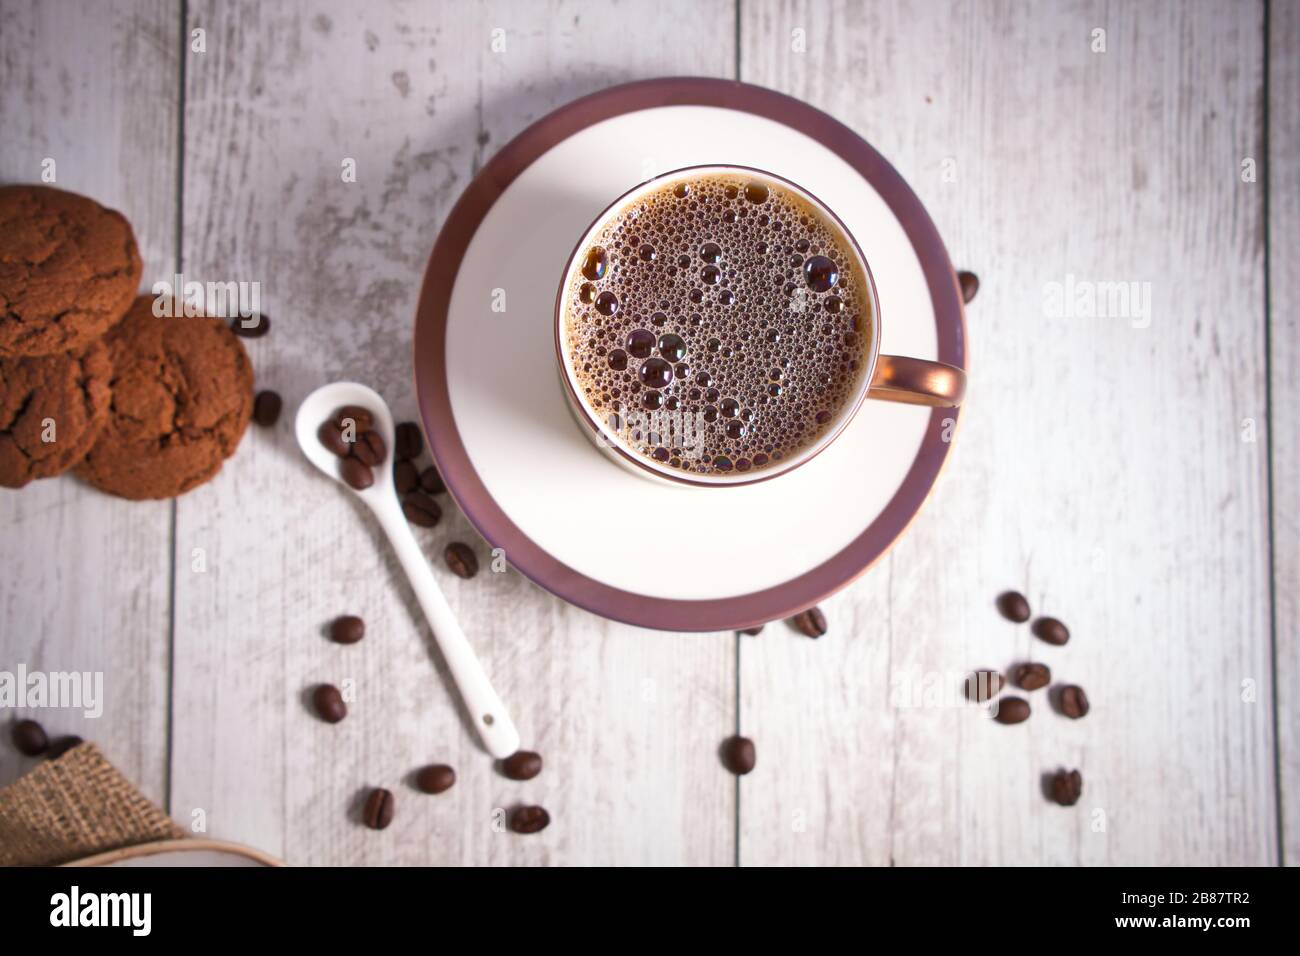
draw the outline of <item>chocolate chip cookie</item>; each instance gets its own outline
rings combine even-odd
[[[0,186],[0,358],[45,355],[82,350],[112,327],[127,310],[139,286],[143,266],[131,227],[122,215],[79,195],[43,185]]]
[[[106,426],[77,473],[99,489],[129,499],[158,499],[180,495],[213,477],[236,448],[250,420],[253,403],[253,373],[244,347],[223,320],[206,317],[155,317],[152,296],[140,296],[131,306],[126,316],[107,336],[113,364],[112,401]]]
[[[23,358],[0,358],[0,486],[18,489],[33,479],[58,475],[82,461],[107,422],[112,366],[107,345],[96,341],[82,352]]]

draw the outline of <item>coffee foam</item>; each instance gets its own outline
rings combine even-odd
[[[833,425],[856,393],[871,349],[870,296],[843,232],[799,195],[778,183],[738,175],[714,174],[671,181],[643,195],[611,216],[579,254],[565,291],[565,342],[577,387],[593,411],[632,453],[669,469],[709,476],[753,472],[775,467],[817,441]]]

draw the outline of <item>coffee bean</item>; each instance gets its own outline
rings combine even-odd
[[[1067,771],[1061,770],[1053,776],[1050,787],[1052,798],[1055,802],[1063,806],[1074,806],[1080,798],[1082,791],[1082,777],[1078,770]]]
[[[262,427],[271,427],[275,425],[280,415],[282,408],[282,398],[277,392],[270,390],[265,390],[258,393],[255,398],[253,413],[253,420]]]
[[[367,431],[358,434],[351,451],[352,456],[372,468],[382,463],[386,457],[387,451],[382,438],[376,431]]]
[[[801,633],[810,638],[819,638],[827,633],[827,622],[824,614],[819,607],[814,606],[790,619],[790,623]]]
[[[351,446],[344,438],[336,424],[331,421],[326,421],[320,426],[317,433],[319,439],[326,448],[340,458],[349,458]]]
[[[543,764],[542,758],[539,754],[529,751],[518,751],[501,762],[501,771],[507,777],[513,780],[528,780],[534,778],[541,772]]]
[[[444,555],[447,564],[451,571],[460,578],[467,579],[474,577],[478,571],[478,560],[473,550],[466,544],[459,542],[453,542],[447,545]]]
[[[958,278],[961,292],[964,304],[969,304],[975,297],[979,289],[980,283],[977,275],[968,271],[959,271]]]
[[[15,722],[11,731],[14,744],[19,751],[28,756],[37,756],[46,751],[49,746],[49,739],[43,727],[34,720],[27,719]]]
[[[1059,646],[1067,643],[1070,636],[1068,628],[1060,620],[1050,617],[1040,617],[1034,621],[1031,629],[1036,636],[1048,643]]]
[[[418,526],[427,528],[435,526],[441,518],[441,510],[437,503],[427,495],[419,491],[414,491],[403,496],[402,503],[403,512],[410,522]]]
[[[737,633],[748,636],[755,636],[759,634],[763,631],[765,625],[758,625],[758,626],[741,630]]]
[[[974,673],[967,678],[965,688],[965,696],[969,700],[981,703],[989,701],[999,693],[1003,686],[1003,679],[1001,674],[995,671],[983,670]]]
[[[270,328],[270,317],[260,313],[254,316],[244,317],[240,316],[233,319],[230,324],[232,329],[236,335],[247,338],[259,338],[268,333]]]
[[[313,704],[319,717],[329,723],[338,723],[347,715],[347,707],[338,688],[328,684],[323,684],[316,687],[312,696]]]
[[[424,445],[422,434],[419,425],[413,422],[404,422],[396,425],[395,436],[395,457],[404,460],[410,460],[420,456]]]
[[[549,826],[550,818],[548,812],[540,806],[521,806],[514,810],[510,819],[510,829],[519,834],[531,834],[539,832]]]
[[[439,764],[424,767],[417,774],[415,784],[421,791],[431,794],[439,794],[449,789],[456,782],[456,775],[454,769],[446,765]]]
[[[414,464],[409,461],[399,461],[395,463],[393,471],[394,483],[396,490],[399,494],[405,494],[416,489],[419,484],[419,474]]]
[[[351,423],[357,436],[364,432],[372,430],[374,426],[374,420],[373,413],[366,407],[354,405],[347,405],[337,410],[332,418],[333,422],[342,430]]]
[[[355,644],[365,637],[365,623],[361,617],[353,615],[345,615],[337,618],[330,624],[330,638],[337,643],[344,644]]]
[[[1050,669],[1044,664],[1033,662],[1018,665],[1013,672],[1013,682],[1023,690],[1032,691],[1046,687],[1051,681]]]
[[[446,491],[446,487],[437,469],[433,466],[429,466],[420,473],[420,484],[422,489],[430,495],[442,493]]]
[[[1088,699],[1082,688],[1076,685],[1067,685],[1059,691],[1059,706],[1061,713],[1072,719],[1078,719],[1086,715],[1091,708]]]
[[[741,736],[733,736],[724,741],[720,750],[720,757],[725,768],[735,775],[744,775],[749,773],[754,769],[756,762],[756,756],[754,744],[751,739]]]
[[[52,760],[58,759],[66,753],[85,742],[82,737],[75,735],[68,735],[56,739],[51,743],[45,755],[47,759]]]
[[[363,812],[363,819],[366,826],[375,830],[383,830],[391,824],[394,814],[395,801],[393,795],[388,789],[376,788],[371,791],[366,801]]]
[[[998,597],[997,604],[999,610],[1005,618],[1017,623],[1022,623],[1028,620],[1031,612],[1028,601],[1023,594],[1015,591],[1008,591]]]
[[[371,468],[356,458],[349,457],[343,460],[340,467],[340,474],[348,485],[357,490],[363,490],[372,486],[374,482],[374,475]]]
[[[1021,698],[1009,696],[1001,699],[994,704],[996,710],[995,719],[1000,723],[1009,725],[1021,723],[1030,716],[1031,711],[1029,703]]]

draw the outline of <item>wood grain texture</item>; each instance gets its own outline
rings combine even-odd
[[[485,159],[532,120],[582,94],[625,80],[675,72],[729,75],[735,61],[731,4],[592,5],[588,4],[190,3],[189,28],[206,30],[207,53],[188,55],[185,125],[184,264],[189,278],[259,282],[273,332],[249,344],[259,384],[285,395],[285,419],[272,431],[254,430],[217,480],[181,500],[178,513],[173,814],[182,820],[202,809],[210,835],[255,844],[296,864],[481,863],[727,863],[734,857],[734,783],[718,765],[714,748],[734,724],[734,644],[729,637],[654,634],[604,622],[539,591],[515,572],[491,573],[486,547],[445,497],[442,525],[419,534],[451,603],[530,747],[547,760],[542,776],[524,785],[502,778],[466,728],[412,596],[371,518],[301,459],[286,420],[310,388],[344,377],[376,385],[401,419],[414,417],[409,348],[419,280],[442,219]],[[321,681],[357,689],[348,719],[331,727],[310,716],[303,695]],[[554,820],[544,834],[524,838],[500,831],[498,810],[529,802],[545,804]],[[368,832],[356,819],[366,789],[377,785],[397,794],[396,822],[383,833]],[[439,798],[417,794],[408,774],[430,761],[454,765],[460,782]],[[452,539],[473,543],[485,570],[467,583],[447,573],[440,554]],[[323,639],[322,627],[341,612],[362,614],[370,632],[361,644],[342,648]],[[207,571],[192,574],[187,555],[202,548]],[[341,163],[356,160],[357,182],[342,183]],[[505,51],[492,52],[495,29],[504,30]]]
[[[1300,246],[1300,167],[1295,160],[1300,148],[1300,3],[1276,1],[1270,5],[1269,50],[1268,156],[1265,163],[1269,194],[1269,298],[1271,366],[1271,416],[1269,439],[1272,455],[1272,500],[1276,660],[1282,853],[1285,865],[1300,865],[1300,697],[1296,690],[1300,677],[1300,444],[1300,375],[1300,279],[1290,261]]]
[[[0,670],[103,672],[103,716],[87,719],[79,709],[19,713],[39,720],[51,735],[76,734],[98,743],[110,760],[156,802],[166,799],[171,502],[127,502],[103,494],[68,475],[0,494]],[[92,14],[77,2],[2,2],[0,8],[0,183],[41,182],[44,159],[54,159],[55,186],[85,194],[124,213],[132,222],[144,259],[144,284],[173,272],[175,252],[178,12],[167,1],[100,3]],[[35,763],[17,754],[6,739],[0,747],[0,785],[13,780]],[[2,713],[0,730],[7,739],[10,713]]]
[[[742,78],[804,98],[854,127],[898,167],[934,215],[956,265],[979,273],[983,288],[969,310],[971,383],[957,448],[931,503],[891,556],[826,606],[832,633],[812,643],[778,627],[741,646],[741,725],[758,745],[759,770],[741,782],[741,863],[1002,864],[1265,864],[1277,861],[1273,723],[1270,672],[1263,186],[1241,181],[1239,164],[1262,150],[1262,5],[1242,3],[746,3],[742,5]],[[1043,691],[1030,695],[1036,712],[1026,724],[1006,728],[951,700],[965,672],[1027,659],[1049,663],[1056,681],[1080,683],[1092,698],[1092,714],[1076,723],[1052,713]],[[1075,281],[1150,283],[1150,325],[1134,310],[1112,318],[1055,317],[1048,308],[1047,283]],[[1075,634],[1066,647],[1049,647],[996,615],[993,598],[1007,587],[1024,590],[1037,612],[1063,617]],[[1078,807],[1064,810],[1043,798],[1040,776],[1061,766],[1082,769],[1086,787]],[[1106,30],[1106,52],[1090,50],[1094,28]],[[794,30],[804,30],[805,52],[791,50]]]

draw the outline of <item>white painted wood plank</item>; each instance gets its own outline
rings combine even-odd
[[[156,802],[166,799],[167,723],[171,504],[121,501],[101,493],[68,475],[0,494],[0,670],[103,672],[103,716],[87,719],[80,710],[31,711],[51,735],[75,734],[98,743],[110,760]],[[0,183],[40,182],[44,159],[55,159],[56,186],[85,194],[124,213],[132,222],[144,258],[144,284],[173,271],[175,250],[178,15],[174,3],[118,2],[92,5],[70,2],[0,4],[0,167]],[[9,714],[0,714],[5,741],[0,747],[0,785],[17,778],[36,762],[17,754],[8,741]]]
[[[1272,457],[1275,629],[1276,646],[1282,853],[1286,865],[1300,864],[1300,697],[1295,690],[1300,679],[1300,445],[1296,442],[1300,431],[1300,376],[1300,280],[1291,262],[1300,244],[1300,166],[1296,161],[1300,141],[1300,3],[1274,2],[1269,12],[1269,107],[1268,153],[1264,173],[1268,179],[1269,205],[1271,396],[1271,422],[1269,433]]]
[[[741,727],[756,740],[760,768],[741,785],[741,862],[896,863],[1266,864],[1277,861],[1270,661],[1262,185],[1241,182],[1239,164],[1262,146],[1262,5],[1244,3],[1076,3],[1062,5],[745,2],[741,32],[743,78],[803,97],[853,126],[894,162],[929,206],[957,266],[978,272],[983,289],[969,311],[972,380],[959,443],[935,497],[892,556],[826,606],[832,633],[814,643],[777,628],[741,645]],[[1093,713],[1078,723],[1056,716],[1038,691],[1032,720],[1016,728],[993,725],[967,707],[901,707],[890,700],[907,681],[935,680],[954,693],[963,673],[1031,658],[1046,661],[1059,681],[1078,682],[1091,694]],[[1045,311],[1045,285],[1078,279],[1151,283],[1152,320],[1053,318]],[[1036,610],[1066,619],[1076,635],[1067,647],[1050,648],[997,616],[992,599],[1009,586],[1025,590]],[[1063,765],[1083,770],[1085,795],[1073,810],[1052,805],[1040,794],[1040,775]],[[1089,50],[1093,28],[1106,29],[1106,53]],[[805,30],[806,53],[790,49],[794,29]]]
[[[605,623],[539,591],[512,571],[459,582],[437,557],[451,539],[472,542],[486,566],[486,549],[451,506],[440,527],[420,534],[451,602],[529,746],[545,756],[543,776],[522,785],[501,778],[461,723],[445,675],[435,671],[429,636],[374,523],[300,459],[286,420],[272,432],[254,431],[216,481],[183,499],[179,507],[173,799],[178,818],[203,808],[211,835],[247,842],[300,864],[427,863],[728,863],[734,855],[734,782],[718,765],[714,749],[734,724],[734,643],[729,636],[663,635]],[[187,58],[184,262],[190,278],[259,281],[274,327],[250,346],[258,382],[285,395],[287,419],[308,389],[345,376],[376,385],[403,418],[414,417],[409,348],[419,279],[441,222],[482,161],[532,120],[575,97],[616,82],[674,72],[730,75],[734,61],[732,5],[678,2],[650,5],[293,2],[270,4],[190,3],[189,26],[207,30],[207,52]],[[358,698],[343,724],[326,726],[307,713],[301,696],[315,682],[355,680]],[[493,831],[493,810],[522,802],[543,803],[554,819],[546,833],[526,838]],[[371,786],[388,786],[398,797],[395,823],[380,834],[356,821],[358,799]],[[443,797],[419,796],[405,782],[408,774],[428,761],[452,764],[461,780]],[[340,648],[321,637],[322,625],[344,611],[364,615],[370,632],[360,645]],[[206,549],[207,573],[191,573],[185,558],[194,547]],[[341,161],[356,159],[357,183],[341,183]],[[494,28],[505,29],[505,53],[489,50]]]

